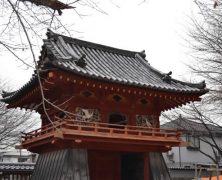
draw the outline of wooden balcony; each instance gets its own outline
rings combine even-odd
[[[169,150],[172,146],[179,146],[181,142],[180,136],[180,132],[176,130],[170,129],[166,129],[152,128],[132,126],[101,123],[89,122],[84,121],[66,120],[61,120],[54,122],[54,125],[51,124],[23,135],[22,147],[34,152],[50,151],[50,150],[62,148],[76,148],[99,149],[103,150],[124,151],[144,152],[153,151],[165,151]]]

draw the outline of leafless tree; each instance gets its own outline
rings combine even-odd
[[[199,12],[198,17],[192,17],[192,23],[193,28],[190,29],[189,33],[191,49],[195,52],[193,55],[196,63],[190,67],[193,72],[203,77],[206,81],[209,89],[209,93],[204,97],[202,101],[198,106],[192,105],[189,113],[203,124],[208,132],[210,137],[214,141],[214,136],[212,132],[207,128],[207,124],[213,124],[217,126],[222,130],[221,122],[222,108],[222,0],[212,1],[204,1],[196,0],[195,2],[198,8]],[[222,156],[222,148],[215,141],[214,146]]]
[[[19,109],[7,109],[6,105],[4,103],[0,102],[0,151],[4,149],[11,148],[20,143],[21,137],[21,132],[26,132],[27,129],[33,129],[39,126],[37,119],[39,119],[40,118],[30,111],[27,111]],[[1,81],[0,84],[0,92],[1,90],[6,88],[7,84]]]
[[[36,59],[39,54],[42,43],[42,39],[45,37],[46,29],[49,28],[63,34],[72,35],[75,31],[76,27],[74,26],[75,22],[71,21],[65,22],[60,12],[56,12],[64,10],[64,14],[68,13],[74,16],[83,16],[79,10],[82,7],[94,9],[102,13],[105,13],[100,8],[97,3],[92,0],[52,0],[2,0],[0,3],[0,44],[0,52],[5,50],[9,52],[26,67],[35,69],[35,64],[33,59],[33,55]],[[28,38],[31,39],[31,42],[28,41]]]
[[[220,163],[220,158],[217,157],[222,156],[222,148],[220,145],[220,138],[222,133],[222,127],[219,123],[215,122],[215,119],[210,117],[209,113],[208,108],[201,103],[203,102],[198,102],[200,103],[192,103],[186,106],[180,108],[170,113],[162,113],[163,117],[163,119],[167,121],[171,121],[171,123],[175,123],[176,124],[171,127],[176,127],[181,131],[183,135],[188,135],[188,134],[197,139],[203,144],[205,144],[210,147],[207,150],[200,147],[198,148],[199,152],[208,157],[213,163],[218,164]],[[196,146],[190,142],[189,142],[191,146]],[[212,153],[207,151],[211,148]],[[180,121],[184,121],[180,123],[179,124]],[[197,124],[198,126],[200,128],[197,128]]]
[[[217,5],[214,9],[213,5],[215,1],[207,1],[195,0],[196,4],[199,10],[199,14],[195,17],[190,18],[192,21],[190,30],[188,36],[189,34],[189,40],[191,48],[193,51],[193,56],[196,63],[190,67],[193,72],[198,74],[206,79],[210,92],[205,100],[205,102],[209,103],[213,103],[214,107],[216,107],[217,112],[220,116],[222,112],[222,102],[221,104],[222,98],[222,0],[217,1]]]
[[[214,153],[218,152],[222,157],[222,148],[219,143],[215,139],[215,134],[209,127],[210,124],[218,127],[218,130],[222,131],[221,117],[222,113],[222,1],[220,0],[214,1],[216,0],[195,0],[198,11],[197,15],[190,18],[191,21],[188,34],[188,38],[189,46],[192,51],[192,55],[194,60],[194,64],[190,64],[190,70],[206,80],[209,91],[203,98],[201,102],[189,105],[182,108],[174,115],[173,120],[177,115],[182,113],[187,119],[201,123],[204,126],[210,140],[204,139],[200,133],[200,138],[211,146]],[[210,157],[215,163],[219,163],[215,157]],[[203,154],[207,155],[207,152],[202,151]]]

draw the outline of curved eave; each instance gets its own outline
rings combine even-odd
[[[15,102],[17,100],[21,99],[21,96],[23,96],[31,90],[29,89],[33,89],[33,88],[38,86],[38,78],[36,74],[33,74],[32,78],[24,85],[19,89],[18,90],[13,92],[14,93],[10,93],[10,95],[3,97],[5,98],[0,99],[0,101],[8,104]],[[44,73],[40,73],[41,78],[43,78],[46,74],[46,72],[42,72]]]
[[[52,66],[66,72],[90,78],[97,80],[101,80],[102,81],[116,83],[124,85],[142,88],[146,88],[152,90],[156,90],[164,92],[175,93],[175,92],[183,94],[196,94],[200,96],[208,92],[209,92],[209,90],[205,88],[203,89],[198,89],[197,86],[201,86],[201,83],[194,84],[190,83],[186,83],[173,79],[171,80],[176,83],[180,83],[182,86],[183,84],[190,87],[190,88],[194,88],[191,90],[187,90],[172,88],[172,89],[159,86],[154,86],[147,84],[144,83],[144,84],[136,82],[130,81],[126,81],[117,79],[113,79],[110,77],[103,77],[99,75],[93,74],[91,74],[87,72],[85,73],[81,71],[78,71],[72,70],[63,66],[58,65],[56,61],[52,61]],[[192,87],[193,86],[195,87]]]
[[[58,69],[74,74],[86,77],[87,78],[91,78],[96,80],[100,80],[106,82],[110,82],[119,84],[124,85],[141,88],[145,88],[151,90],[155,90],[163,92],[184,94],[188,95],[189,94],[200,96],[208,92],[210,90],[206,89],[199,89],[195,88],[195,89],[191,91],[175,89],[170,89],[152,86],[146,84],[142,84],[134,82],[119,81],[104,77],[94,75],[86,73],[78,72],[74,72],[70,70],[67,68],[57,67]],[[18,90],[12,93],[10,93],[10,95],[3,98],[0,101],[4,102],[8,104],[15,102],[17,100],[27,93],[31,89],[36,86],[38,86],[38,79],[36,75],[32,77],[28,83],[27,83],[22,87]],[[53,66],[56,67],[56,65]]]
[[[36,85],[38,81],[37,78],[34,78],[32,79],[22,87],[10,95],[1,99],[0,100],[0,101],[8,104],[12,103],[12,102],[17,100],[23,95],[27,92],[28,92],[28,90]]]

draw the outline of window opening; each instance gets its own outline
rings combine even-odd
[[[194,134],[187,134],[186,139],[189,144],[187,147],[189,149],[191,149],[196,150],[194,149],[198,150],[200,147],[200,140],[198,136]]]
[[[127,125],[128,119],[127,121],[126,115],[118,113],[112,113],[111,115],[110,113],[109,120],[109,124],[113,124],[108,127],[115,128],[123,129],[125,127],[123,126],[118,126],[121,125]]]
[[[116,102],[120,102],[122,99],[122,97],[118,95],[114,95],[113,98],[114,101]]]
[[[82,91],[83,96],[87,97],[91,97],[93,94],[93,93],[87,90],[83,92]]]
[[[126,115],[119,113],[112,113],[111,115],[110,113],[109,119],[109,123],[112,124],[126,125],[128,121],[127,120]]]
[[[140,103],[144,105],[145,105],[149,102],[144,98],[142,98],[141,100],[140,98]]]

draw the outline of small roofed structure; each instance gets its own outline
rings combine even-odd
[[[136,52],[119,49],[77,39],[57,34],[49,30],[43,46],[38,64],[41,80],[42,89],[44,93],[46,109],[42,106],[42,98],[37,73],[33,75],[29,82],[15,92],[5,94],[3,101],[7,103],[9,108],[19,107],[34,110],[41,114],[42,127],[25,135],[22,142],[22,147],[40,154],[32,179],[46,179],[50,177],[59,178],[79,176],[84,179],[99,180],[130,180],[141,179],[145,180],[154,179],[169,179],[169,175],[160,152],[167,152],[172,146],[181,146],[180,132],[173,129],[159,129],[159,117],[161,112],[166,111],[193,101],[199,101],[201,96],[208,91],[205,87],[205,83],[193,84],[176,80],[171,77],[171,73],[164,74],[153,68],[145,58],[145,52]],[[50,121],[53,121],[53,126]]]

